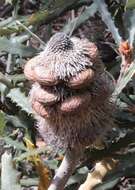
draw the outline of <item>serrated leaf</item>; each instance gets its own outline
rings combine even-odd
[[[0,51],[4,51],[9,53],[12,54],[16,54],[20,56],[21,57],[30,57],[34,56],[37,52],[36,49],[35,49],[32,47],[28,47],[20,43],[15,39],[17,38],[8,39],[4,37],[1,37],[0,40]]]
[[[21,107],[21,109],[29,114],[32,114],[32,109],[29,101],[28,100],[28,96],[27,98],[23,92],[20,92],[22,91],[18,88],[15,88],[11,89],[9,93],[8,92],[7,97],[9,97],[13,102],[17,104],[17,106]]]
[[[2,159],[1,166],[2,164],[1,179],[1,190],[21,190],[21,187],[19,183],[18,182],[18,174],[14,167],[13,166],[13,162],[11,154],[9,154],[6,152],[2,155]]]
[[[108,10],[107,4],[106,4],[104,0],[94,0],[94,4],[95,2],[98,8],[99,13],[100,11],[101,17],[102,19],[107,26],[113,37],[117,45],[119,45],[122,40],[122,39],[119,33],[117,28],[116,27],[114,22],[109,11]]]
[[[87,174],[89,170],[88,169],[85,165],[84,167],[78,169],[77,172],[80,174]]]
[[[14,149],[26,151],[27,150],[23,144],[23,143],[16,140],[13,140],[9,137],[3,137],[2,139],[4,140],[6,144],[11,146],[14,147],[16,148]]]
[[[27,151],[28,152],[23,153],[19,156],[18,156],[14,159],[17,161],[21,161],[29,157],[31,157],[38,154],[45,153],[46,151],[47,150],[43,147],[41,148],[35,149]]]
[[[10,79],[14,85],[14,87],[17,83],[26,81],[26,78],[24,74],[15,74],[10,76],[9,75]]]
[[[25,124],[19,117],[11,115],[5,115],[6,121],[11,124],[16,128],[25,128],[28,126],[26,125]]]
[[[115,90],[112,96],[113,96],[113,100],[115,101],[116,100],[118,96],[121,92],[123,89],[131,79],[135,72],[135,61],[133,61],[129,67],[126,72],[121,79],[116,85]]]
[[[69,34],[71,30],[73,30],[77,29],[77,28],[91,17],[94,16],[94,15],[97,11],[97,6],[94,2],[93,4],[86,8],[86,10],[79,16],[67,23],[62,30],[63,31],[68,34],[68,32]]]

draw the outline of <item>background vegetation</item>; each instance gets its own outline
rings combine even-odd
[[[85,37],[97,44],[101,55],[101,58],[105,64],[107,71],[113,76],[116,86],[111,100],[116,101],[117,109],[115,117],[118,128],[113,128],[112,133],[108,135],[104,141],[104,146],[97,146],[92,149],[87,149],[85,159],[80,164],[73,175],[69,180],[65,190],[77,189],[84,180],[95,162],[105,158],[110,157],[118,161],[114,170],[103,179],[103,183],[98,185],[94,189],[105,190],[110,189],[119,190],[123,189],[128,190],[135,189],[135,79],[134,74],[135,70],[134,51],[135,25],[135,4],[134,0],[109,0],[105,2],[104,0],[25,0],[1,0],[0,3],[0,132],[1,182],[2,190],[8,189],[13,190],[27,189],[32,190],[37,189],[41,190],[46,189],[54,172],[58,167],[62,159],[62,153],[55,154],[47,147],[46,147],[37,133],[36,126],[32,113],[31,107],[28,100],[28,94],[31,84],[26,79],[23,73],[24,66],[28,59],[38,54],[44,47],[50,36],[59,31],[63,31],[71,35],[74,35],[82,38]]]

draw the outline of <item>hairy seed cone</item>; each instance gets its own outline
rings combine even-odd
[[[94,43],[92,43],[87,40],[83,40],[74,37],[70,38],[65,33],[56,33],[49,41],[44,51],[34,58],[29,61],[28,62],[25,67],[24,72],[27,78],[35,82],[30,93],[31,104],[35,112],[35,116],[38,122],[38,128],[45,141],[49,144],[55,147],[55,149],[79,146],[86,146],[90,145],[98,138],[103,136],[105,132],[114,126],[113,119],[113,113],[114,107],[109,100],[112,92],[113,81],[111,81],[108,75],[104,70],[103,65],[100,59],[97,48]]]

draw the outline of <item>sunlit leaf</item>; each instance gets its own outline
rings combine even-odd
[[[25,179],[21,179],[20,182],[21,185],[27,187],[34,186],[38,186],[39,182],[39,179],[37,178],[29,178]]]
[[[127,37],[130,45],[133,46],[133,44],[135,37],[135,10],[134,9],[132,10],[128,10],[124,13],[123,18],[123,20],[127,34]]]
[[[23,92],[20,92],[22,91],[18,88],[14,88],[12,89],[11,89],[7,96],[7,97],[11,98],[12,101],[17,104],[17,106],[21,107],[22,110],[28,112],[26,113],[30,114],[32,113],[32,109],[29,101],[28,100],[28,96],[27,98]]]
[[[9,154],[6,152],[2,155],[2,159],[1,163],[2,167],[1,172],[1,190],[21,190],[21,187],[19,183],[18,182],[18,173],[15,169],[13,165],[13,162],[11,154]]]
[[[32,47],[28,47],[24,45],[19,43],[16,39],[12,38],[13,39],[8,39],[4,37],[1,37],[0,40],[0,51],[4,51],[12,54],[16,54],[20,56],[21,57],[31,57],[35,55],[37,51]]]
[[[17,116],[9,115],[7,113],[5,117],[7,122],[11,124],[16,128],[26,128],[27,127],[23,121]]]

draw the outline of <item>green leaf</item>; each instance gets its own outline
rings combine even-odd
[[[25,129],[27,127],[23,121],[17,116],[9,115],[5,114],[7,115],[5,117],[7,122],[12,124],[15,128],[24,128]]]
[[[45,163],[46,164],[50,167],[49,168],[54,170],[57,169],[58,165],[58,160],[46,160]]]
[[[87,167],[85,166],[85,167],[80,168],[76,171],[80,174],[87,174],[89,171]]]
[[[22,91],[18,88],[15,88],[11,89],[9,93],[8,92],[7,97],[9,97],[13,102],[17,104],[17,106],[21,107],[21,109],[29,114],[32,114],[32,110],[29,100],[28,102],[28,97],[25,96],[25,93],[21,92]]]
[[[1,21],[0,22],[0,26],[1,28],[8,25],[8,24],[12,24],[10,23],[14,22],[14,18],[12,17],[8,17],[8,18]]]
[[[135,95],[129,95],[129,97],[135,104]]]
[[[128,68],[126,72],[121,79],[116,85],[115,90],[112,96],[114,98],[111,98],[115,101],[121,92],[131,79],[135,72],[135,61],[133,61],[129,68]]]
[[[12,4],[12,1],[14,0],[5,0],[5,4],[9,4],[7,3]]]
[[[129,41],[132,47],[134,41],[135,35],[135,9],[134,11],[133,9],[132,14],[129,18],[131,23],[131,25],[129,29]]]
[[[4,134],[4,130],[6,126],[6,123],[4,114],[1,110],[0,113],[0,136],[3,136]]]
[[[13,74],[15,75],[10,75],[9,77],[13,84],[14,86],[18,83],[27,81],[26,80],[26,78],[24,74]]]
[[[5,142],[5,143],[11,146],[17,148],[15,149],[20,150],[27,151],[27,150],[23,143],[16,140],[13,140],[9,137],[4,137],[2,138]]]
[[[13,162],[11,154],[8,154],[6,151],[2,156],[2,161],[1,166],[2,164],[1,177],[1,190],[21,190],[21,187],[19,183],[18,182],[18,173],[13,166]]]
[[[111,189],[119,182],[120,178],[115,178],[117,179],[112,179],[104,182],[100,185],[99,185],[93,189],[96,190],[107,190]]]
[[[27,187],[34,186],[38,186],[39,182],[39,179],[37,178],[30,178],[26,179],[21,179],[20,182],[21,185]]]
[[[134,9],[135,7],[135,1],[133,0],[128,0],[126,6],[127,9]]]
[[[4,98],[7,90],[8,93],[8,90],[6,86],[4,84],[0,83],[0,99],[2,103],[4,100]]]
[[[34,56],[37,52],[36,49],[35,49],[32,47],[28,47],[20,43],[15,39],[17,38],[8,39],[4,37],[1,37],[0,40],[0,51],[4,51],[9,53],[12,54],[16,54],[20,56],[21,57],[30,57]]]
[[[14,160],[19,161],[21,161],[31,156],[37,155],[38,154],[45,153],[49,150],[45,147],[40,147],[42,148],[32,149],[34,150],[29,150],[25,148],[26,150],[27,151],[18,156],[14,158]],[[45,163],[48,164],[49,167],[51,168],[47,162]],[[54,162],[54,164],[53,167],[55,164]]]
[[[94,15],[97,11],[97,6],[94,2],[93,4],[86,8],[84,12],[79,16],[67,23],[62,30],[63,31],[68,34],[69,33],[73,30],[77,29],[77,28],[91,17],[94,16]]]
[[[108,10],[107,4],[106,4],[104,0],[94,0],[94,2],[97,6],[98,8],[99,13],[100,11],[101,17],[102,19],[107,26],[113,37],[117,45],[119,45],[122,40],[122,39],[117,28],[116,27],[114,22],[109,11]]]

